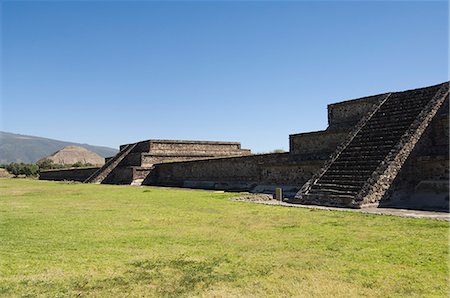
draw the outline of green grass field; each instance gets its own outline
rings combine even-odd
[[[363,296],[386,297],[447,297],[449,290],[448,281],[449,223],[435,220],[401,218],[358,213],[281,207],[229,201],[225,199],[236,194],[144,187],[72,184],[18,179],[0,179],[0,296],[27,297],[118,297],[191,296],[202,297],[275,297],[286,296],[309,297],[352,297]]]

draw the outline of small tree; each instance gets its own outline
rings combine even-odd
[[[39,168],[39,169],[43,170],[48,169],[53,169],[55,164],[54,164],[52,160],[48,159],[45,159],[38,161],[37,164]]]
[[[14,163],[12,163],[6,166],[6,170],[11,174],[15,176],[24,175],[28,177],[37,176],[39,172],[39,167],[35,164]]]

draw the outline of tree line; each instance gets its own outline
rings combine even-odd
[[[0,168],[4,168],[11,174],[17,177],[18,176],[37,177],[42,169],[43,170],[56,169],[73,168],[88,167],[93,166],[93,164],[87,163],[78,162],[73,164],[55,164],[52,160],[48,159],[44,159],[36,163],[29,164],[25,163],[16,163],[4,164],[0,165]]]

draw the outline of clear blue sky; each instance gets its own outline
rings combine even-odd
[[[439,83],[448,80],[448,2],[421,2],[188,2],[101,2],[3,1],[2,6],[2,130],[78,142],[116,147],[120,144],[153,138],[241,141],[244,147],[260,152],[281,148],[288,149],[288,134],[325,129],[327,125],[326,104],[383,92],[408,89]]]

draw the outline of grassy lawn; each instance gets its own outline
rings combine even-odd
[[[76,184],[16,179],[0,179],[0,296],[55,297],[93,296],[98,297],[186,296],[211,297],[249,296],[352,297],[360,296],[397,297],[446,297],[449,292],[448,280],[449,222],[421,219],[411,219],[355,213],[280,207],[230,201],[226,199],[234,194],[159,188]]]

